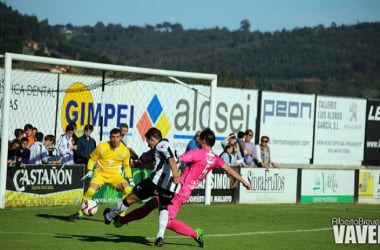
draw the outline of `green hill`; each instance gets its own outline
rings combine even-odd
[[[144,27],[132,26],[124,27],[118,24],[104,24],[100,21],[94,26],[74,26],[70,24],[50,26],[47,20],[39,20],[34,16],[23,15],[0,2],[0,53],[12,52],[65,58],[135,66],[210,73],[218,73],[218,85],[225,86],[303,93],[312,93],[328,95],[362,97],[371,98],[380,96],[380,57],[380,23],[358,23],[354,25],[337,26],[333,23],[328,27],[320,26],[273,32],[249,31],[249,23],[243,21],[240,29],[231,31],[225,28],[216,27],[212,29],[194,30],[184,30],[181,24],[172,24],[165,22],[154,26],[148,25]]]

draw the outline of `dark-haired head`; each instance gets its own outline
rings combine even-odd
[[[206,129],[202,131],[200,137],[201,141],[204,140],[206,145],[211,146],[209,147],[213,147],[215,143],[215,139],[216,140],[214,132],[209,128],[206,128]]]
[[[162,134],[160,130],[154,127],[150,128],[145,134],[145,138],[148,140],[152,137],[156,138],[157,140],[161,140],[162,138]]]

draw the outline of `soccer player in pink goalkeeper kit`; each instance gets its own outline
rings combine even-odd
[[[200,228],[195,230],[182,221],[175,218],[181,207],[185,203],[190,199],[193,188],[194,189],[202,182],[210,171],[215,168],[221,168],[238,180],[249,190],[251,188],[250,184],[241,177],[240,174],[227,165],[219,156],[212,151],[212,147],[215,143],[215,135],[213,131],[209,129],[205,129],[200,135],[201,141],[201,148],[189,151],[179,157],[179,162],[186,162],[187,164],[181,175],[181,184],[182,186],[179,192],[175,194],[171,202],[172,204],[168,206],[169,216],[169,221],[166,227],[169,229],[183,235],[192,237],[201,247],[205,247],[202,231]],[[114,220],[114,225],[117,227],[121,227],[122,225],[135,220],[141,219],[150,213],[153,209],[157,208],[158,202],[156,198],[152,199],[143,206],[134,210],[123,217],[117,216]]]

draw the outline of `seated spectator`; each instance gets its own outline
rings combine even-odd
[[[239,145],[241,156],[244,157],[244,153],[245,147],[244,139],[245,133],[243,131],[239,131],[237,134],[237,142]]]
[[[22,162],[21,163],[21,167],[24,167],[24,164],[29,164],[30,156],[30,149],[28,147],[28,139],[27,137],[23,137],[21,140],[20,147],[20,155],[18,161]]]
[[[93,130],[93,126],[89,124],[86,124],[84,128],[84,133],[82,136],[77,139],[77,149],[74,153],[74,162],[78,164],[87,164],[88,162],[89,157],[91,153],[96,147],[96,141],[91,136],[91,134]]]
[[[35,139],[33,135],[33,126],[30,124],[25,124],[24,127],[24,136],[28,139],[28,143],[27,145],[28,147],[34,143]]]
[[[224,150],[220,155],[220,156],[228,166],[232,167],[236,167],[240,165],[237,161],[236,157],[234,154],[234,145],[229,143],[228,143],[224,146]]]
[[[199,129],[194,135],[194,136],[188,143],[186,147],[185,152],[187,152],[191,150],[198,149],[201,147],[201,143],[200,138],[201,131]],[[187,166],[186,162],[182,162],[181,164],[181,168],[183,168]]]
[[[21,140],[22,137],[24,137],[24,130],[20,128],[16,128],[14,131],[15,140],[16,139]]]
[[[234,145],[229,143],[227,143],[227,144],[224,148],[224,150],[220,156],[227,165],[233,168],[235,168],[241,166],[242,162],[243,161],[238,162],[236,157],[234,153]],[[233,189],[237,186],[239,181],[234,178],[233,176],[229,175],[228,175],[230,183],[230,188]]]
[[[74,164],[74,150],[77,150],[77,145],[73,145],[73,135],[75,130],[74,126],[69,124],[70,125],[67,125],[65,130],[65,134],[61,135],[59,138],[56,146],[58,150],[61,164]]]
[[[188,143],[185,151],[187,152],[191,150],[200,148],[200,137],[201,131],[196,131],[195,135],[194,136]]]
[[[48,135],[46,135],[44,139],[44,145],[48,153],[48,163],[51,164],[60,164],[59,155],[57,148],[55,146],[55,136],[50,134]]]
[[[77,140],[78,138],[76,134],[77,132],[77,127],[76,123],[72,122],[67,125],[69,125],[73,126],[74,130],[72,137],[72,145],[77,145]]]
[[[256,145],[251,141],[254,137],[253,130],[249,129],[247,129],[244,134],[244,163],[249,167],[256,167],[257,165],[262,163],[258,163],[256,147]]]
[[[272,167],[276,168],[280,168],[280,166],[272,161],[270,153],[269,141],[269,137],[267,136],[262,136],[261,139],[260,144],[257,145],[258,159],[258,166],[268,168],[272,166]]]
[[[48,154],[47,150],[45,146],[42,142],[44,137],[43,133],[39,132],[36,132],[35,137],[36,141],[30,146],[30,159],[29,163],[32,164],[39,164],[48,163]]]
[[[38,131],[39,130],[35,127],[33,127],[32,130],[32,135],[35,139],[36,134]]]
[[[237,160],[242,160],[243,158],[241,151],[240,146],[236,139],[236,137],[234,133],[230,133],[221,143],[223,148],[228,144],[230,144],[234,146],[233,154],[234,154]]]
[[[13,167],[15,167],[17,164],[18,160],[20,156],[20,140],[17,139],[13,139],[10,143],[9,145],[8,152],[7,162],[8,166]]]

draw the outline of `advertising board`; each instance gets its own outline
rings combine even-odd
[[[338,165],[361,165],[363,158],[363,154],[365,127],[365,121],[366,99],[343,98],[318,96],[317,95],[314,149],[313,164]]]
[[[330,203],[328,202],[337,203],[349,203],[354,202],[355,176],[355,170],[326,170],[306,169],[302,169],[301,192],[301,203]]]
[[[251,190],[247,190],[244,186],[240,184],[239,203],[296,203],[297,179],[297,169],[278,169],[272,168],[268,169],[258,168],[242,168],[241,173],[242,177],[249,182],[252,188]]]

